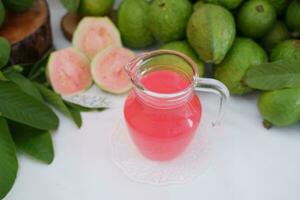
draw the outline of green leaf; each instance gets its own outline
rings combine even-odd
[[[50,48],[44,55],[41,59],[32,66],[30,71],[28,75],[29,79],[32,80],[36,79],[36,78],[42,74],[44,75],[45,69],[50,55],[54,50],[54,48]]]
[[[105,110],[106,109],[108,108],[102,107],[97,107],[99,108],[95,107],[97,108],[86,107],[79,105],[68,102],[66,102],[67,105],[79,111],[84,112],[89,112],[98,111],[100,112]]]
[[[11,189],[15,181],[18,169],[18,163],[16,153],[15,145],[11,137],[6,120],[4,118],[0,117],[0,199],[3,199],[6,195]]]
[[[50,131],[41,130],[30,127],[25,125],[10,121],[9,124],[13,139],[17,147],[22,151],[39,160],[44,162],[48,164],[52,163],[53,159],[54,159],[54,150],[51,136],[49,132]]]
[[[69,109],[65,104],[60,96],[49,89],[43,85],[38,83],[35,83],[35,85],[38,89],[42,95],[46,102],[47,102],[61,112],[66,116],[74,121],[76,125],[80,128],[81,127],[81,123],[79,127],[78,123],[78,119],[74,117],[70,110]]]
[[[77,110],[71,107],[69,107],[69,109],[71,113],[74,120],[74,121],[79,128],[82,126],[82,120],[80,111]]]
[[[300,62],[293,60],[281,60],[270,63],[266,63],[254,66],[249,69],[244,79],[245,84],[252,88],[263,90],[274,90],[286,88],[291,88],[300,87]]]
[[[5,73],[5,75],[6,77],[20,87],[24,92],[33,97],[41,101],[43,101],[43,99],[37,88],[36,88],[32,82],[21,74],[13,70],[11,70]]]
[[[13,83],[5,81],[0,81],[0,114],[6,118],[10,119],[14,121],[28,125],[38,129],[46,130],[50,130],[57,129],[59,123],[56,115],[48,106],[23,92],[18,86]]]
[[[60,1],[66,9],[70,12],[76,12],[78,9],[80,4],[80,0],[60,0]]]
[[[0,71],[0,81],[6,81],[7,80],[3,73]]]

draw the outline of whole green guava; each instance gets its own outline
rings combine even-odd
[[[268,58],[266,53],[263,48],[259,46],[256,42],[249,38],[236,38],[235,42],[223,61],[219,64],[215,66],[214,73],[214,77],[224,83],[228,88],[231,94],[242,95],[250,92],[254,90],[244,84],[243,84],[242,80],[246,73],[249,67],[267,62]]]
[[[117,25],[121,34],[123,42],[129,47],[137,49],[144,48],[150,45],[154,42],[154,38],[152,34],[147,25],[147,13],[149,9],[149,4],[144,0],[124,0],[120,6],[118,10]]]
[[[232,45],[233,44],[236,32],[234,19],[232,15],[229,11],[222,7],[217,5],[209,4],[204,4],[195,11],[192,15],[188,23],[187,32],[187,36],[189,43],[197,53],[199,57],[203,60],[208,63],[220,63],[224,58],[226,54]]]
[[[188,21],[193,10],[192,5],[188,0],[153,0],[150,6],[148,13],[148,25],[152,33],[156,39],[160,41],[167,42],[179,40],[185,38],[185,32]]]

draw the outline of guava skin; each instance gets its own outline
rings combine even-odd
[[[275,9],[278,15],[284,14],[285,11],[287,7],[291,1],[292,0],[268,0],[270,3]]]
[[[202,77],[204,74],[204,62],[200,60],[190,45],[185,41],[176,41],[165,44],[160,48],[163,49],[164,49],[177,51],[182,53],[191,58],[198,66],[198,73],[199,77]]]
[[[71,13],[75,13],[78,12],[79,7],[80,5],[80,1],[82,0],[60,0],[60,1],[66,10]]]
[[[111,11],[114,4],[114,0],[81,0],[80,2],[79,9],[79,13],[85,16],[104,16],[108,15]]]
[[[300,121],[300,116],[300,88],[294,88],[292,89],[283,89],[275,91],[265,92],[261,95],[258,101],[258,107],[260,112],[265,120],[273,125],[279,126],[280,127],[284,127],[292,125]]]
[[[250,88],[241,82],[246,73],[249,67],[267,62],[268,58],[266,53],[263,48],[259,46],[256,42],[249,38],[240,38],[242,37],[236,39],[232,47],[228,53],[223,61],[219,64],[215,66],[214,73],[214,77],[224,83],[228,88],[231,94],[236,95],[244,95],[254,90]]]
[[[284,60],[296,60],[300,62],[300,40],[293,39],[289,39],[279,43],[272,51],[271,54],[270,59],[273,63],[273,61]]]
[[[276,21],[276,12],[274,8],[268,1],[264,0],[249,0],[242,5],[238,12],[237,19],[237,26],[239,30],[244,36],[252,38],[260,38],[267,34],[269,30],[273,27]]]
[[[147,25],[147,13],[149,9],[149,4],[144,0],[123,0],[118,10],[117,20],[117,24],[122,37],[122,41],[126,44],[125,45],[131,48],[138,49],[144,48],[150,46],[155,41],[153,36]]]
[[[204,4],[193,13],[188,23],[187,32],[187,36],[189,43],[193,48],[201,59],[208,63],[213,63],[217,64],[221,62],[232,45],[233,44],[236,32],[234,19],[232,15],[229,11],[222,7],[217,5],[209,4]]]
[[[198,1],[195,3],[194,3],[193,7],[193,11],[195,11],[203,5],[205,4],[205,2],[200,0]]]
[[[158,41],[169,42],[183,39],[185,36],[186,25],[193,10],[192,4],[187,0],[153,0],[150,6],[148,13],[148,25],[151,31],[154,36]]]
[[[261,42],[265,49],[266,49],[269,51],[271,51],[276,45],[285,40],[289,38],[289,32],[286,26],[283,22],[279,21],[277,21],[273,27],[261,40]]]
[[[289,6],[286,13],[286,22],[289,28],[294,31],[300,32],[300,2],[298,0],[294,0]]]
[[[237,8],[242,2],[244,0],[205,0],[205,2],[218,5],[222,6],[230,10]]]

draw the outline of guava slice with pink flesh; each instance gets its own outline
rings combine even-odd
[[[108,17],[84,17],[80,22],[74,34],[72,42],[74,47],[77,48],[87,55],[88,58],[91,59],[100,51],[112,45],[117,46],[122,46],[122,44],[119,31],[118,30],[113,23]]]
[[[92,76],[94,81],[101,90],[115,94],[121,94],[126,92],[131,89],[131,84],[130,79],[127,74],[125,70],[125,65],[129,63],[135,56],[133,52],[128,49],[121,47],[110,47],[98,53],[92,61],[91,72],[92,70]]]
[[[91,86],[92,82],[92,78],[90,68],[90,63],[88,58],[82,53],[80,51],[73,48],[67,48],[52,53],[50,56],[47,67],[47,76],[55,92],[61,95],[68,95],[66,96],[77,94],[82,92],[86,90]]]

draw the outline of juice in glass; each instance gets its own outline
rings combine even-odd
[[[184,151],[193,137],[199,124],[201,116],[201,104],[195,92],[192,92],[187,102],[172,106],[163,108],[159,108],[154,106],[150,106],[140,101],[134,91],[131,91],[125,105],[124,114],[127,122],[128,130],[130,128],[131,136],[141,153],[148,158],[155,160],[169,160],[174,158]],[[159,93],[175,93],[187,88],[191,82],[176,72],[165,70],[151,72],[140,80],[146,89]]]

